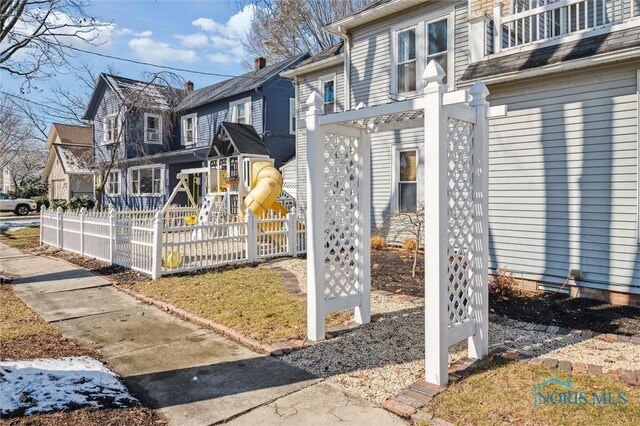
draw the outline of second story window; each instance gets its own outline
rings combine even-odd
[[[144,137],[145,143],[151,143],[162,144],[162,117],[157,114],[144,113]]]
[[[120,138],[121,129],[120,122],[117,115],[113,114],[105,117],[103,124],[103,143],[113,143]]]
[[[251,124],[251,98],[245,98],[240,100],[232,102],[229,105],[231,121],[236,123],[247,124]]]
[[[185,146],[191,146],[196,144],[197,138],[197,113],[186,115],[181,117],[181,144]]]
[[[329,75],[331,76],[326,76],[319,79],[319,86],[320,94],[323,100],[323,109],[325,114],[330,114],[336,112],[335,79],[335,75]]]
[[[297,120],[296,113],[296,103],[295,98],[290,98],[289,107],[289,126],[290,134],[295,134],[296,132],[296,118]]]
[[[427,23],[427,58],[426,63],[434,59],[443,69],[447,74],[448,70],[448,40],[447,19],[443,19],[431,23]],[[446,84],[446,75],[444,81]]]
[[[416,90],[416,72],[417,68],[416,45],[416,29],[412,28],[397,32],[396,37],[396,64],[397,93],[402,93],[411,92]]]

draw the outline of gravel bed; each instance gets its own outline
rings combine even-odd
[[[371,305],[373,314],[381,314],[380,319],[344,335],[319,343],[309,348],[281,357],[286,361],[340,385],[374,403],[379,403],[387,397],[398,394],[404,388],[424,376],[424,308],[407,302],[396,301],[389,297],[372,294]],[[640,364],[640,345],[617,342],[613,343],[594,338],[586,339],[573,332],[567,335],[553,335],[543,332],[523,330],[490,322],[489,331],[490,347],[501,346],[527,355],[600,365],[605,372],[618,368],[637,369]],[[306,283],[306,262],[301,259],[283,259],[271,262],[292,271],[301,283]],[[449,349],[449,363],[453,362],[467,355],[467,343],[463,341]]]

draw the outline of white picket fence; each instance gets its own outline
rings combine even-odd
[[[85,210],[64,212],[60,207],[57,211],[41,209],[41,243],[136,270],[149,275],[154,279],[164,275],[208,269],[224,265],[285,256],[295,256],[306,253],[306,228],[304,211],[283,215],[271,214],[258,217],[248,213],[243,221],[232,218],[224,223],[188,226],[185,217],[198,214],[194,209],[178,208],[163,212],[159,211],[119,211],[89,212]]]

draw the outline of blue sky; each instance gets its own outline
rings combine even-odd
[[[248,30],[252,14],[252,5],[239,10],[236,0],[94,0],[93,5],[88,9],[88,13],[103,22],[113,23],[98,34],[101,45],[95,46],[72,43],[76,47],[104,54],[163,65],[213,73],[236,75],[246,72],[241,65],[242,59],[248,59],[240,43]],[[144,72],[160,71],[156,68],[123,62],[80,53],[70,61],[89,63],[95,72],[106,71],[110,64],[122,75],[132,78],[142,78]],[[72,88],[78,84],[71,75],[63,72],[48,80],[35,81],[26,96],[35,101],[41,98],[52,85],[59,84]],[[179,75],[194,82],[196,89],[212,84],[225,78],[178,72]],[[5,75],[0,75],[0,88],[15,93],[24,81]]]

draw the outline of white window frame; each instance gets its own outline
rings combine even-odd
[[[106,178],[106,182],[104,187],[105,189],[105,193],[109,196],[118,196],[122,194],[122,174],[120,169],[113,169],[107,174]],[[118,184],[117,191],[115,192],[110,191],[111,182],[110,181],[111,175],[112,173],[117,174],[118,178]]]
[[[198,135],[197,137],[198,132],[197,130],[198,126],[197,113],[192,113],[182,116],[181,117],[181,145],[186,147],[191,146],[195,146],[197,143]],[[191,143],[187,143],[186,134],[186,124],[189,119],[192,119],[193,125],[193,140]]]
[[[144,113],[144,142],[148,144],[163,144],[163,123],[162,116],[158,114],[150,113]],[[157,130],[158,135],[156,140],[149,139],[148,120],[149,117],[152,117],[156,119],[158,127]]]
[[[164,196],[164,184],[165,166],[162,164],[153,164],[151,165],[137,166],[129,168],[127,175],[128,177],[127,181],[128,187],[128,195],[136,197],[149,197]],[[133,179],[134,171],[135,171],[144,169],[158,169],[160,174],[160,192],[156,193],[135,193],[133,190]],[[155,172],[152,172],[152,186],[155,179]]]
[[[337,82],[336,73],[328,74],[318,77],[318,92],[323,101],[323,112],[324,110],[324,83],[329,81],[333,81],[334,87],[333,113],[337,112]]]
[[[248,97],[235,101],[229,103],[229,109],[230,121],[235,123],[239,123],[238,118],[239,120],[238,113],[238,106],[244,103],[245,113],[245,117],[246,121],[244,124],[252,125],[251,98],[252,97]]]
[[[105,116],[103,123],[103,144],[112,144],[116,142],[116,135],[121,132],[122,124],[117,113],[113,113]],[[112,134],[111,138],[108,138],[109,129]],[[111,122],[113,119],[113,123]]]
[[[391,50],[390,91],[388,92],[394,97],[409,98],[417,96],[424,90],[422,76],[427,64],[427,25],[447,18],[447,66],[448,70],[447,79],[447,85],[452,91],[455,87],[455,9],[451,6],[447,6],[432,12],[425,16],[404,21],[390,28]],[[416,55],[417,59],[416,72],[416,90],[410,92],[398,93],[397,86],[397,34],[413,27],[416,29]]]
[[[289,132],[292,136],[296,134],[297,124],[297,116],[296,99],[294,98],[290,98],[289,101]]]
[[[416,189],[417,193],[416,197],[417,205],[424,202],[423,197],[424,163],[424,157],[423,146],[417,143],[408,143],[391,146],[391,174],[392,178],[391,197],[390,207],[393,212],[399,212],[400,197],[399,190],[400,178],[399,161],[401,152],[416,151],[417,171]]]

